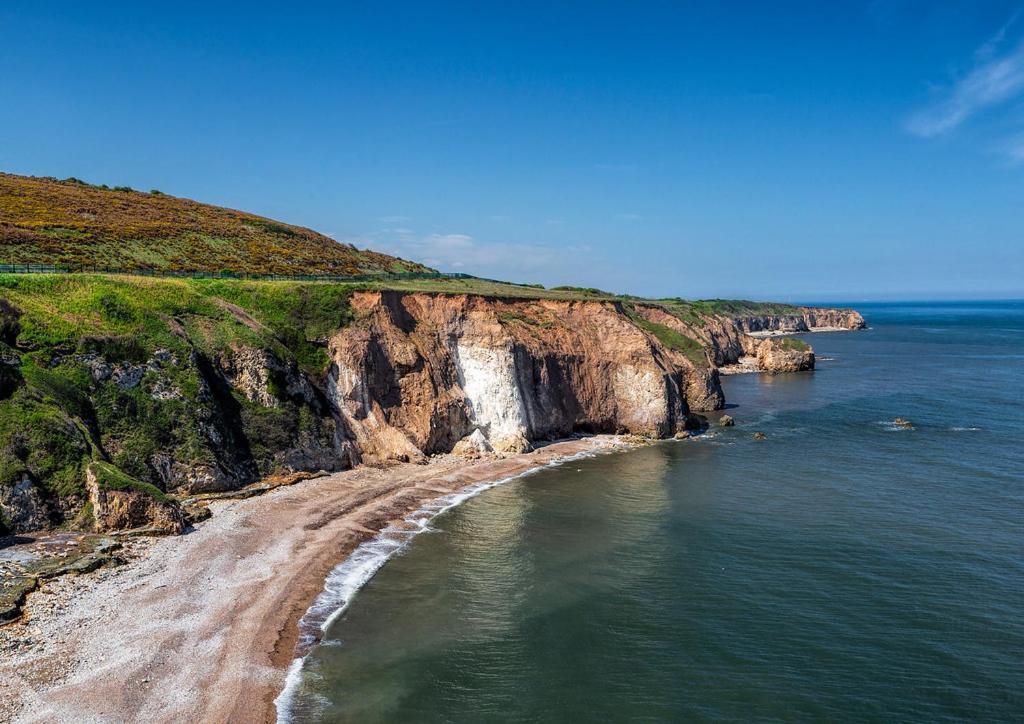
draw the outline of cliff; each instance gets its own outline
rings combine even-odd
[[[173,533],[187,525],[178,498],[237,489],[271,475],[300,471],[339,470],[358,464],[414,459],[452,451],[467,456],[528,450],[534,443],[580,432],[616,432],[663,438],[705,424],[698,413],[724,406],[718,368],[748,358],[765,371],[813,369],[813,351],[798,339],[757,339],[744,332],[820,326],[862,326],[859,314],[841,310],[811,310],[738,319],[708,303],[604,297],[504,286],[505,295],[372,288],[368,285],[143,279],[94,276],[0,276],[0,530],[23,531],[58,526],[104,531],[134,528]]]
[[[795,333],[821,330],[825,331],[836,330],[851,330],[862,329],[866,327],[865,319],[853,309],[837,309],[806,307],[796,307],[792,313],[760,315],[739,315],[732,317],[733,321],[740,330],[748,334],[765,333]]]
[[[574,432],[628,432],[661,438],[700,423],[691,416],[688,389],[700,390],[696,409],[718,408],[723,400],[716,373],[702,357],[695,362],[636,325],[618,304],[605,302],[513,301],[475,297],[378,292],[354,294],[352,302],[358,321],[330,339],[332,365],[329,382],[332,395],[365,459],[408,458],[452,450],[461,441],[489,451],[514,452],[528,450],[532,440],[561,438]]]

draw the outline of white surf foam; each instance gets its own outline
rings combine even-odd
[[[287,674],[285,686],[274,702],[279,723],[286,724],[291,720],[291,713],[302,678],[302,671],[306,655],[313,645],[319,642],[323,634],[346,610],[356,594],[383,566],[390,558],[407,547],[415,536],[430,529],[428,524],[432,519],[482,492],[551,467],[590,457],[609,450],[591,450],[560,458],[505,478],[474,484],[431,501],[405,518],[402,526],[390,526],[382,530],[373,538],[360,545],[328,574],[322,591],[300,621],[299,650],[304,653],[292,661]]]

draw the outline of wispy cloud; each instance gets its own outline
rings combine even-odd
[[[907,130],[913,134],[925,138],[934,138],[951,132],[980,112],[1012,100],[1024,92],[1024,42],[1019,42],[1007,52],[1002,48],[1010,28],[1016,20],[1016,16],[975,52],[971,70],[948,86],[937,90],[937,99],[930,105],[913,114],[907,121]]]
[[[1024,131],[1008,139],[996,149],[1006,160],[1011,165],[1018,165],[1024,163]]]
[[[556,268],[566,268],[573,258],[589,250],[576,247],[553,248],[539,245],[482,241],[463,233],[433,233],[421,235],[406,229],[386,229],[366,234],[357,239],[347,239],[346,242],[420,262],[445,271],[463,271],[480,276],[500,278],[521,278]]]

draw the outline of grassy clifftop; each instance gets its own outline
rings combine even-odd
[[[0,173],[0,263],[25,263],[132,269],[208,271],[229,271],[262,274],[308,274],[343,275],[388,272],[431,271],[420,264],[339,243],[317,232],[246,213],[153,192],[146,193],[123,188],[110,189],[77,181],[29,177]]]

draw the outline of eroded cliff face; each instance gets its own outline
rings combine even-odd
[[[462,440],[477,449],[481,439],[496,452],[526,451],[533,441],[561,437],[576,432],[625,432],[662,437],[701,423],[690,411],[721,406],[722,398],[715,370],[697,365],[633,324],[618,304],[608,302],[486,299],[481,297],[369,292],[351,298],[358,320],[329,341],[333,364],[327,385],[365,461],[418,458],[426,454],[449,451]]]
[[[741,325],[736,319],[723,315],[700,315],[688,323],[655,306],[638,306],[637,310],[649,321],[665,326],[701,343],[708,360],[716,367],[734,365],[744,358],[751,360],[753,368],[759,371],[774,373],[814,370],[815,359],[813,351],[809,346],[797,341],[755,337],[741,330],[751,322],[747,317]],[[724,403],[715,375],[713,388],[709,386],[702,388],[700,375],[691,377],[688,398],[697,410],[719,409]],[[790,318],[781,317],[765,318],[760,321],[767,330],[774,332],[800,324],[805,318],[804,314]],[[828,318],[827,313],[839,310],[819,310],[824,318]],[[706,375],[704,379],[710,382],[712,375]],[[862,326],[864,320],[856,315]]]
[[[813,370],[815,360],[812,348],[797,340],[762,339],[746,334],[745,329],[772,331],[863,327],[863,319],[854,311],[802,308],[798,315],[736,320],[723,315],[695,315],[686,322],[655,304],[602,301],[527,300],[396,292],[360,292],[351,298],[357,321],[336,334],[328,343],[332,364],[326,386],[363,461],[416,460],[440,452],[527,451],[534,441],[563,437],[576,432],[618,432],[662,438],[703,424],[697,413],[725,406],[717,368],[747,358],[759,370],[773,372]]]
[[[811,307],[799,307],[799,313],[788,315],[764,315],[736,317],[733,321],[740,331],[752,334],[767,332],[776,333],[794,333],[818,330],[854,330],[866,328],[866,323],[862,315],[854,310]]]

